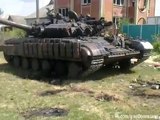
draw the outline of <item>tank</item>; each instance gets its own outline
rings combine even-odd
[[[49,22],[40,24],[36,24],[33,26],[24,25],[1,19],[0,17],[0,23],[18,28],[25,30],[28,34],[28,36],[24,38],[14,39],[16,38],[10,39],[5,41],[1,48],[4,54],[4,57],[8,63],[16,67],[21,67],[24,69],[32,69],[35,71],[41,70],[46,72],[53,72],[57,76],[66,76],[70,78],[73,78],[81,76],[83,77],[91,74],[103,67],[113,66],[119,66],[120,69],[129,69],[133,67],[142,62],[150,56],[150,52],[153,48],[149,42],[145,41],[127,39],[122,37],[118,37],[118,35],[114,35],[111,37],[107,37],[102,35],[103,31],[109,26],[113,25],[112,22],[106,22],[103,17],[99,20],[89,17],[78,17],[74,11],[69,11],[69,19],[64,18],[59,14],[54,15],[56,16],[49,17]]]

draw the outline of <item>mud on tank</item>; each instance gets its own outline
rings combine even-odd
[[[110,65],[119,65],[121,69],[129,69],[133,67],[142,62],[150,56],[150,52],[153,48],[149,42],[136,40],[124,39],[114,36],[111,41],[107,38],[101,37],[101,33],[106,27],[111,25],[111,22],[106,22],[104,19],[96,20],[93,18],[79,18],[75,12],[71,11],[69,13],[69,20],[64,19],[58,14],[52,18],[50,16],[50,22],[46,23],[40,24],[33,26],[24,25],[5,20],[0,18],[0,23],[3,24],[8,25],[22,29],[28,32],[28,37],[23,38],[19,39],[10,39],[5,41],[1,48],[4,54],[4,56],[7,62],[16,67],[21,67],[24,69],[32,69],[36,71],[41,70],[46,71],[50,71],[54,72],[58,76],[67,76],[72,78],[79,76],[86,76],[98,70],[102,67]],[[136,58],[136,61],[131,61]]]

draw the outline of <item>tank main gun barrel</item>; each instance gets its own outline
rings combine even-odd
[[[18,24],[14,22],[7,20],[3,20],[5,19],[0,18],[0,23],[6,25],[12,26],[17,28],[22,29],[26,31],[31,31],[32,29],[32,27],[27,25],[22,24]]]

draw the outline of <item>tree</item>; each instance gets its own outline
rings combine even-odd
[[[118,24],[119,30],[122,34],[123,31],[123,25],[129,25],[130,23],[128,18],[122,18],[124,19],[120,19]]]

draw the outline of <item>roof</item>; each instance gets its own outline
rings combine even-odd
[[[55,4],[55,0],[51,0],[48,5],[52,5]]]
[[[9,15],[7,19],[16,23],[25,24],[26,24],[26,22],[24,18],[26,18],[24,16],[10,15]]]
[[[44,7],[40,8],[39,13],[39,18],[46,18],[47,16],[47,14],[48,10],[46,9],[52,10],[54,7],[54,5],[52,4],[50,4]],[[26,19],[31,19],[36,18],[36,12],[33,13],[28,16],[24,18]]]

